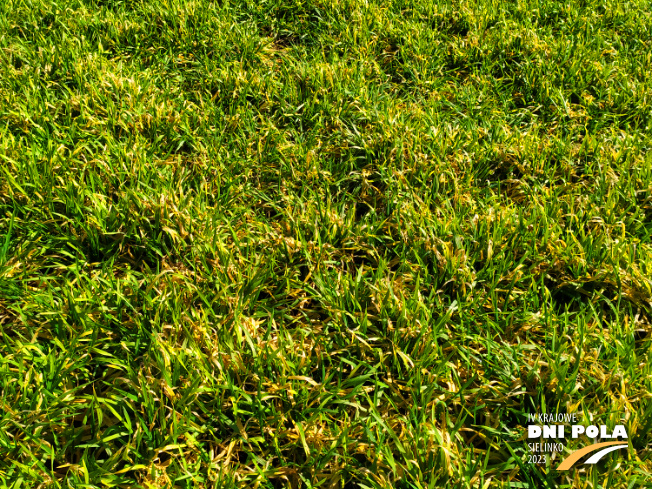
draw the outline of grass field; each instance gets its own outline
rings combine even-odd
[[[129,487],[224,488],[635,488],[652,486],[652,279],[652,5],[650,1],[238,0],[1,0],[0,11],[0,484],[12,489]],[[630,449],[565,473],[554,470],[566,454],[558,454],[543,466],[527,464],[527,413],[577,412],[586,423],[627,426]],[[592,441],[568,440],[567,453]]]

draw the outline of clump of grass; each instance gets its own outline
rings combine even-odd
[[[338,487],[345,488],[630,487],[650,479],[649,429],[652,424],[650,349],[652,203],[650,9],[648,2],[549,2],[293,0],[208,2],[9,0],[0,12],[0,481],[8,487]],[[633,451],[592,468],[567,473],[525,464],[527,413],[578,411],[604,424],[626,423]]]

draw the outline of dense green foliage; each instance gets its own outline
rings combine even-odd
[[[10,487],[306,487],[342,488],[635,487],[651,481],[652,369],[650,365],[652,281],[652,3],[611,1],[238,0],[1,0],[0,5],[0,483]],[[559,454],[544,467],[527,464],[526,413],[581,411],[588,422],[627,425],[630,448],[591,468],[558,473]],[[570,440],[567,451],[587,444]]]

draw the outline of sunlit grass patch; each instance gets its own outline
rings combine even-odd
[[[650,155],[650,7],[645,3],[326,1],[33,1],[5,2],[0,14],[0,481],[8,487],[322,487],[344,488],[635,487],[649,480],[651,281],[652,159]],[[545,468],[525,463],[527,413],[576,412],[598,424],[626,424],[631,449],[566,474],[554,470],[565,454],[556,454]]]

